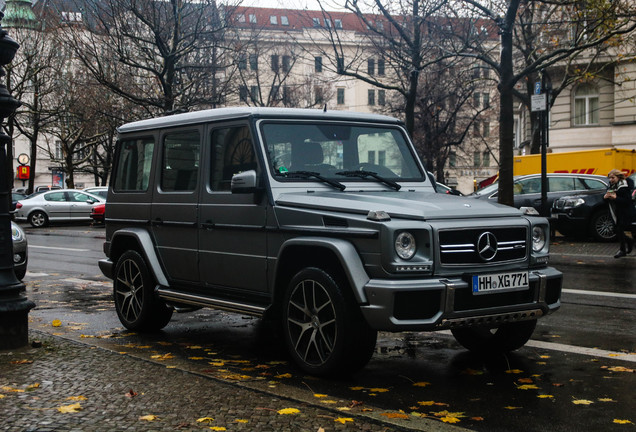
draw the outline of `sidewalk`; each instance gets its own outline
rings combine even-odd
[[[43,346],[36,348],[28,347],[11,351],[0,351],[0,415],[4,431],[41,431],[188,431],[211,430],[275,432],[308,431],[404,431],[415,430],[460,432],[464,429],[427,419],[411,421],[402,426],[376,412],[367,412],[350,401],[339,401],[332,407],[279,396],[181,369],[177,367],[168,367],[139,358],[36,331],[30,331],[30,341],[41,341]]]

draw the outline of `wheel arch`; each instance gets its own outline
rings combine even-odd
[[[357,303],[366,303],[364,288],[369,279],[358,253],[353,244],[345,240],[340,239],[313,237],[299,237],[287,241],[282,245],[277,260],[274,283],[274,305],[278,305],[290,281],[297,272],[306,267],[317,267],[341,277],[348,282],[352,293]]]
[[[169,286],[167,279],[161,266],[159,258],[155,252],[154,243],[150,234],[146,230],[135,228],[129,228],[116,231],[111,238],[111,243],[109,253],[109,258],[115,265],[123,253],[129,250],[135,250],[140,253],[145,260],[152,275],[160,286]]]

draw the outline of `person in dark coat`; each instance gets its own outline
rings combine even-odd
[[[620,244],[620,249],[613,258],[619,258],[631,253],[634,245],[634,239],[626,235],[625,231],[631,229],[631,223],[636,220],[636,209],[631,197],[631,191],[626,179],[625,174],[619,170],[613,169],[608,175],[610,184],[604,198],[608,202],[611,215],[616,227],[616,231]]]

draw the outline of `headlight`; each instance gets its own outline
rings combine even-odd
[[[564,199],[563,202],[562,208],[575,208],[584,204],[585,200],[581,198],[567,198],[569,199]]]
[[[21,228],[17,225],[12,223],[11,225],[11,229],[12,239],[14,242],[23,240],[25,236],[24,233]]]
[[[534,252],[539,252],[545,247],[547,238],[546,232],[544,226],[534,226],[532,233],[532,246]]]
[[[407,232],[402,232],[396,237],[395,246],[395,250],[398,256],[403,259],[408,260],[414,256],[416,252],[416,242],[414,237],[411,233]]]

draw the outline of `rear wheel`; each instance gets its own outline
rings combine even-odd
[[[34,211],[29,215],[28,220],[29,222],[34,228],[45,227],[48,225],[48,217],[45,212],[39,211]]]
[[[452,333],[458,343],[471,351],[488,354],[495,353],[509,352],[520,348],[525,345],[532,335],[537,324],[537,320],[530,320],[511,323],[507,323],[494,328],[478,327],[452,329]]]
[[[607,242],[616,240],[617,237],[614,223],[609,210],[605,209],[606,210],[601,210],[593,214],[590,223],[591,236],[598,241],[605,241]]]
[[[283,323],[284,335],[289,353],[300,368],[307,373],[324,376],[347,375],[365,366],[371,357],[376,343],[377,332],[369,327],[356,304],[345,291],[347,286],[320,268],[305,268],[295,275],[290,283],[284,299]]]
[[[170,321],[173,311],[154,293],[155,283],[142,256],[137,251],[129,250],[122,255],[117,263],[114,281],[114,298],[117,314],[122,324],[129,330],[142,331],[154,331],[163,328]]]

